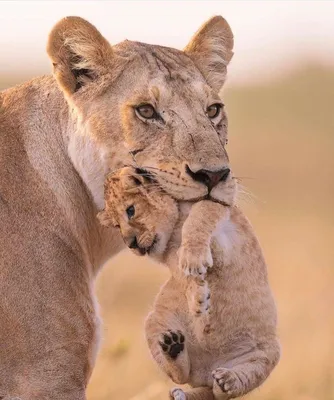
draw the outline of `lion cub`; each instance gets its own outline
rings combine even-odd
[[[260,246],[248,221],[236,206],[225,206],[206,200],[193,204],[176,202],[140,171],[128,166],[110,176],[105,183],[105,210],[99,213],[99,220],[105,225],[111,224],[119,227],[125,243],[139,255],[147,254],[155,259],[168,265],[172,275],[161,289],[155,301],[154,308],[146,320],[146,335],[151,354],[162,370],[175,382],[181,384],[187,383],[192,386],[192,390],[173,389],[170,394],[172,400],[220,400],[242,396],[262,384],[278,362],[280,355],[280,348],[276,335],[276,309],[267,278],[266,266]],[[232,204],[235,191],[235,180],[231,178],[226,190],[227,196],[226,204]]]

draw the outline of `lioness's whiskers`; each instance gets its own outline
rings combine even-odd
[[[150,171],[151,170],[156,170],[161,172],[163,171],[159,168],[147,166],[143,166],[142,169]]]
[[[234,176],[233,178],[237,180],[239,182],[240,182],[246,179],[250,180],[254,180],[257,178],[251,177],[244,177]]]
[[[241,200],[246,202],[247,203],[252,203],[259,202],[264,203],[264,201],[260,200],[250,189],[243,185],[239,183],[238,186],[238,198],[239,196]]]
[[[143,186],[146,190],[147,187],[149,190],[148,194],[160,192],[164,192],[164,191],[158,184],[154,183],[150,184],[146,184]],[[133,188],[126,189],[126,191],[127,193],[136,192],[138,188],[137,187],[133,187]],[[152,190],[152,189],[156,189],[157,190]]]

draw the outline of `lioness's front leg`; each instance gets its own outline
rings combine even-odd
[[[182,228],[182,242],[179,251],[179,268],[187,275],[205,275],[207,268],[212,266],[213,262],[210,247],[211,238],[219,222],[228,219],[230,214],[229,207],[208,200],[204,200],[194,204]]]
[[[33,258],[34,266],[31,261],[27,268],[26,259],[18,258],[13,268],[0,272],[0,291],[2,296],[0,334],[1,361],[0,366],[0,396],[25,400],[86,400],[86,387],[94,364],[97,347],[97,319],[94,307],[90,278],[86,265],[75,252],[75,248],[64,244],[56,237],[46,235],[44,230],[40,234],[37,230],[31,240],[41,241],[39,234],[44,235],[44,243],[47,243],[47,251],[39,258]],[[23,239],[26,246],[30,245],[30,238],[26,235]],[[35,253],[29,253],[29,247],[26,253],[33,257]]]

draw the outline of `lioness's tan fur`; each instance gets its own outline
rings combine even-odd
[[[280,348],[276,335],[276,308],[268,282],[266,266],[260,246],[251,226],[239,208],[234,206],[235,180],[231,177],[228,183],[229,193],[223,201],[227,206],[205,200],[194,204],[182,203],[178,205],[152,182],[132,168],[125,168],[108,179],[106,186],[106,209],[98,215],[102,223],[118,226],[126,243],[131,243],[135,236],[139,252],[143,253],[143,248],[152,257],[167,264],[173,274],[162,288],[155,301],[154,308],[146,320],[146,335],[151,354],[162,370],[175,382],[181,384],[189,383],[194,388],[187,392],[180,389],[171,390],[171,398],[177,400],[225,400],[242,396],[262,384],[279,361]],[[135,207],[130,219],[126,212],[128,207]]]
[[[207,186],[194,180],[186,171],[186,164],[195,172],[199,169],[216,170],[228,166],[225,148],[227,122],[224,110],[214,122],[207,118],[206,107],[219,100],[218,93],[225,79],[227,65],[232,55],[233,37],[229,26],[222,17],[215,17],[206,23],[190,43],[185,52],[168,48],[126,41],[112,47],[91,24],[79,17],[69,17],[60,21],[51,31],[47,48],[54,70],[54,76],[41,77],[0,93],[0,303],[0,396],[18,396],[25,400],[84,400],[86,387],[94,364],[98,345],[98,322],[93,285],[98,269],[124,246],[117,231],[101,228],[94,215],[103,207],[103,183],[107,172],[130,162],[151,169],[167,192],[184,199],[198,198],[208,193]],[[164,124],[139,120],[133,108],[141,102],[151,102],[164,117]],[[219,183],[211,192],[212,197],[219,199],[224,194],[224,183]]]

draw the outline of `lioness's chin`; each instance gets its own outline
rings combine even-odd
[[[237,186],[236,182],[234,178],[230,178],[227,182],[222,182],[212,189],[208,197],[211,200],[227,206],[232,206],[234,205],[236,201],[237,191]]]

